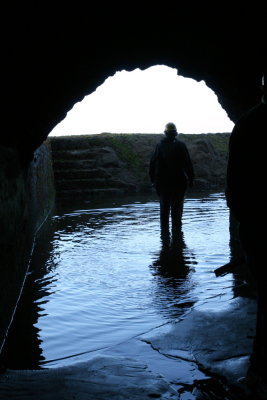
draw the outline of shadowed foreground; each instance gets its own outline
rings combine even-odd
[[[209,379],[209,375],[224,378],[226,382],[234,387],[241,387],[240,378],[245,376],[252,342],[250,337],[254,330],[256,305],[254,300],[239,298],[231,301],[230,309],[218,312],[193,309],[179,321],[155,329],[96,355],[86,362],[76,364],[72,366],[53,369],[34,371],[6,371],[0,378],[1,387],[0,392],[0,399],[27,400],[34,399],[47,400],[66,400],[95,400],[114,399],[141,400],[150,398],[173,399],[197,399],[195,380]],[[126,349],[129,357],[124,356]]]

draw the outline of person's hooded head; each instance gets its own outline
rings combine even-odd
[[[170,122],[166,124],[164,132],[166,136],[166,137],[171,138],[175,138],[175,135],[176,137],[178,133],[176,127],[174,123]]]

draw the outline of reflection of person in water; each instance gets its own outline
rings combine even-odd
[[[256,282],[258,299],[256,334],[248,372],[248,383],[254,381],[256,387],[262,383],[265,388],[267,397],[267,282],[267,273],[265,257],[266,241],[265,237],[266,207],[265,189],[266,147],[262,144],[267,132],[267,110],[266,101],[267,75],[264,75],[262,83],[263,96],[260,103],[251,109],[237,121],[231,135],[229,145],[229,154],[227,172],[227,181],[226,194],[227,204],[232,214],[239,223],[239,238],[246,257],[246,262]]]
[[[171,277],[175,278],[177,277],[181,278],[185,278],[188,272],[188,266],[185,261],[184,252],[185,248],[185,244],[182,230],[170,240],[169,236],[162,236],[162,247],[159,256],[159,258],[152,264],[157,267],[158,272],[163,276]]]
[[[170,239],[170,235],[162,235],[161,240],[162,245],[161,250],[158,256],[151,266],[153,270],[153,275],[161,277],[160,278],[158,286],[159,296],[157,296],[157,300],[159,300],[164,313],[173,314],[176,318],[177,312],[177,307],[182,308],[192,306],[193,302],[185,301],[185,296],[191,286],[186,284],[186,280],[189,272],[190,266],[192,262],[186,254],[186,246],[184,241],[183,232],[179,231]],[[173,304],[175,308],[169,306]],[[165,305],[167,302],[167,308]]]
[[[151,181],[155,188],[160,200],[160,214],[161,228],[165,230],[169,230],[169,217],[171,212],[172,228],[174,229],[180,227],[182,218],[184,198],[188,182],[191,186],[193,184],[194,176],[193,166],[186,145],[181,141],[177,139],[177,131],[176,126],[172,123],[168,123],[165,128],[165,137],[157,144],[150,161],[149,173]]]

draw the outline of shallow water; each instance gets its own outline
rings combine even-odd
[[[231,274],[219,278],[215,278],[214,269],[228,262],[230,257],[229,238],[229,214],[223,193],[202,194],[198,195],[188,195],[185,200],[182,231],[170,239],[162,238],[159,225],[159,206],[157,198],[150,196],[139,196],[85,204],[81,206],[58,208],[47,222],[38,239],[32,259],[31,266],[21,303],[6,348],[6,364],[12,368],[51,368],[70,364],[82,359],[82,355],[115,345],[159,326],[176,320],[193,307],[216,309],[227,307],[228,300],[233,297],[233,279]]]

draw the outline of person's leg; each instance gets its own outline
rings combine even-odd
[[[180,192],[182,193],[176,193],[172,195],[171,200],[171,213],[172,225],[172,229],[176,229],[181,227],[182,223],[183,208],[184,202],[184,192]]]
[[[262,233],[259,229],[260,228],[252,223],[250,224],[240,224],[239,233],[241,242],[246,255],[246,262],[250,269],[251,273],[254,277],[257,285],[257,306],[256,329],[255,337],[253,345],[253,350],[250,359],[250,366],[248,372],[248,376],[250,377],[256,374],[258,376],[267,384],[267,365],[266,361],[267,357],[267,273],[266,268],[264,265],[264,253],[265,245]]]
[[[253,392],[257,399],[267,399],[267,362],[266,364],[267,356],[267,310],[267,291],[266,282],[262,280],[259,280],[258,285],[258,301],[257,306],[256,329],[255,339],[254,340],[252,353],[250,359],[250,364],[246,376],[246,382],[249,389]]]
[[[160,219],[161,229],[167,231],[165,230],[169,230],[169,220],[171,204],[171,198],[169,194],[167,193],[160,193]]]
[[[258,291],[257,308],[256,331],[255,337],[253,345],[253,351],[251,355],[250,362],[251,368],[260,375],[261,375],[267,384],[267,342],[267,288],[266,281],[259,279],[258,282]]]

